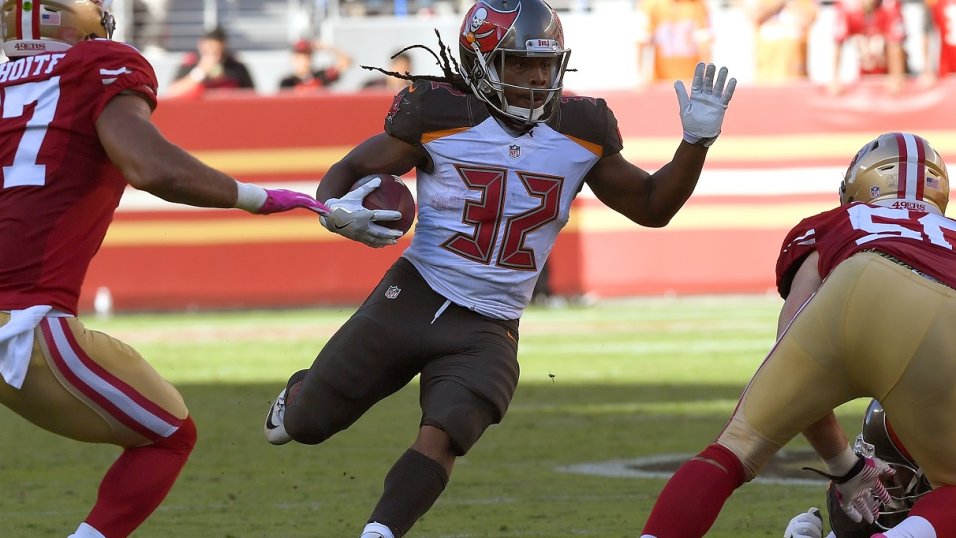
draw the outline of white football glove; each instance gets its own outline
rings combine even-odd
[[[362,204],[363,199],[376,188],[380,186],[381,180],[376,178],[351,191],[340,198],[330,198],[325,203],[329,210],[328,216],[320,216],[321,224],[330,231],[375,248],[396,244],[398,239],[403,235],[403,231],[390,229],[375,223],[386,221],[399,220],[402,216],[399,211],[383,210],[372,210],[365,208]]]
[[[881,480],[881,476],[890,476],[896,473],[888,464],[876,458],[867,458],[859,455],[860,462],[856,465],[844,476],[838,479],[834,479],[835,496],[841,507],[851,520],[855,522],[865,521],[872,524],[878,514],[881,504],[889,503],[892,499]]]
[[[821,514],[819,509],[813,507],[806,512],[795,516],[789,523],[784,534],[784,538],[822,538],[823,534],[823,523]]]
[[[721,67],[714,80],[716,69],[714,64],[699,63],[696,67],[689,97],[682,81],[674,82],[679,102],[684,141],[693,144],[700,144],[706,147],[711,145],[720,133],[725,112],[734,92],[737,82],[735,78],[727,79],[728,71],[726,67]]]

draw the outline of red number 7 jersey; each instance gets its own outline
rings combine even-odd
[[[135,93],[155,108],[157,83],[152,67],[134,48],[105,39],[80,42],[65,52],[43,54],[0,63],[0,203],[0,310],[17,309],[44,303],[75,315],[81,286],[92,257],[99,248],[126,185],[125,179],[110,161],[98,139],[94,122],[111,98],[122,92]]]
[[[819,252],[819,275],[824,278],[840,263],[856,253],[868,249],[875,249],[893,256],[922,272],[932,276],[956,289],[956,221],[935,213],[930,213],[897,207],[888,207],[854,202],[805,219],[790,231],[783,244],[776,268],[777,285],[782,297],[787,298],[793,276],[805,257],[814,251]]]

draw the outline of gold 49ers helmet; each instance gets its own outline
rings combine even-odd
[[[112,16],[108,11],[110,0],[2,0],[2,32],[4,53],[10,57],[17,57],[44,53],[65,51],[78,42],[93,38],[111,38],[115,24]]]
[[[936,150],[922,137],[909,133],[894,132],[883,134],[865,145],[852,160],[840,188],[841,203],[893,201],[879,205],[892,205],[906,209],[945,212],[949,195],[949,183],[946,165]],[[927,208],[927,204],[936,209]]]

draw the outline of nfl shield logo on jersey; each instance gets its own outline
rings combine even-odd
[[[514,144],[509,146],[509,156],[512,158],[518,158],[520,155],[520,146]]]
[[[389,286],[384,294],[387,299],[394,299],[398,297],[401,291],[401,289],[397,286]]]

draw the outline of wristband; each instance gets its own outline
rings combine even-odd
[[[703,138],[698,136],[692,135],[684,131],[683,138],[688,143],[697,145],[701,145],[705,147],[709,147],[717,140],[717,136],[712,137],[708,138]]]
[[[188,76],[196,82],[202,82],[206,77],[206,73],[201,69],[197,66],[192,69],[189,73]]]
[[[823,460],[829,474],[838,477],[843,477],[852,471],[861,459],[848,445],[841,453],[829,459]]]
[[[263,206],[267,198],[267,194],[265,189],[257,185],[237,181],[237,200],[234,207],[244,210],[251,213],[257,213],[259,209]]]

